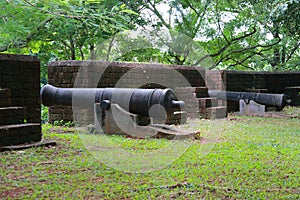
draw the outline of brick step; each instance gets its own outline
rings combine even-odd
[[[205,97],[207,98],[200,98],[198,99],[199,103],[199,108],[203,108],[216,107],[218,106],[218,100],[215,98],[209,97]]]
[[[227,117],[226,107],[224,106],[219,106],[219,102],[216,98],[210,97],[209,96],[207,87],[181,87],[175,89],[175,93],[178,99],[185,101],[186,105],[185,109],[187,113],[187,117],[192,118],[196,118],[203,117],[207,119],[216,119],[223,118]]]
[[[206,87],[177,87],[175,90],[176,93],[188,93],[186,92],[193,93],[204,92],[208,92],[208,88]]]
[[[193,119],[199,119],[201,115],[200,114],[199,112],[187,112],[187,117]]]
[[[11,90],[8,88],[0,88],[0,99],[7,98],[11,97]]]
[[[176,97],[180,100],[187,101],[197,101],[197,99],[202,98],[207,98],[211,97],[207,94],[198,94],[194,93],[176,94],[175,92]]]
[[[0,107],[0,125],[4,125],[17,124],[23,123],[25,119],[25,114],[26,112],[25,107]]]
[[[184,110],[188,113],[199,113],[200,111],[201,110],[196,107],[188,107]]]
[[[26,124],[20,124],[10,125],[0,126],[0,146],[5,146],[22,144],[34,142],[37,142],[41,140],[41,127],[39,123],[30,123]]]
[[[186,123],[187,117],[187,112],[185,111],[178,111],[173,114],[174,115],[169,116],[166,120],[158,119],[153,119],[153,123],[155,124],[159,124],[161,123],[170,125],[173,124],[182,124]]]
[[[219,119],[226,118],[227,116],[227,107],[223,106],[219,106],[217,107],[213,107],[207,108],[200,110],[201,116],[202,116],[207,119]]]
[[[193,97],[197,98],[208,97],[208,88],[206,87],[180,87],[175,89],[175,93],[178,98],[182,97],[186,97],[190,98]]]
[[[4,107],[12,105],[11,104],[11,90],[7,88],[4,88],[0,89],[0,107]]]
[[[185,107],[187,110],[190,109],[194,109],[194,110],[198,108],[200,109],[205,108],[212,107],[216,107],[220,104],[218,104],[218,100],[216,98],[206,97],[205,98],[201,98],[191,99],[184,102],[186,103]]]
[[[176,94],[175,92],[176,97],[180,100],[182,100],[186,102],[189,101],[195,101],[197,99],[197,95],[194,93]]]
[[[166,124],[182,124],[186,123],[187,119],[187,112],[185,111],[177,111],[179,112],[175,112],[173,116],[167,119],[167,120]]]

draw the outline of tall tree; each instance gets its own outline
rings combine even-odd
[[[177,31],[183,33],[199,43],[206,49],[207,54],[199,57],[195,63],[187,63],[182,56],[173,60],[178,64],[201,64],[207,59],[211,58],[215,61],[215,65],[207,66],[211,69],[217,68],[234,69],[273,70],[280,70],[295,69],[299,68],[299,35],[299,0],[268,0],[264,1],[252,0],[248,1],[242,0],[233,0],[218,1],[205,0],[201,1],[191,0],[140,0],[140,7],[146,10],[156,17],[148,17],[148,22],[158,29],[165,28],[171,31]],[[160,8],[165,7],[165,12]]]
[[[53,0],[49,1],[43,0],[39,1],[29,0],[14,0],[16,1],[5,0],[0,6],[0,52],[30,53],[39,55],[43,62],[43,67],[45,68],[48,60],[59,59],[91,59],[95,58],[95,52],[98,44],[102,41],[121,31],[133,28],[135,25],[134,21],[137,14],[127,8],[128,7],[119,0],[107,1],[81,0],[70,0],[66,1],[60,0]]]
[[[238,21],[243,22],[243,26],[256,27],[257,33],[246,43],[251,44],[239,50],[232,51],[233,53],[240,52],[244,53],[240,55],[237,63],[245,64],[248,67],[260,70],[264,69],[277,70],[286,70],[297,69],[299,66],[299,50],[299,25],[298,27],[300,15],[299,8],[300,4],[299,0],[289,1],[272,1],[268,0],[264,1],[250,0],[252,1],[237,1],[233,8],[238,13],[237,17],[243,17]],[[242,58],[248,58],[246,59],[240,59]]]
[[[190,65],[202,65],[214,69],[286,70],[299,69],[299,54],[300,38],[299,34],[300,14],[299,10],[300,0],[267,0],[263,1],[253,0],[200,0],[117,0],[107,1],[85,0],[70,0],[66,1],[60,0],[42,1],[28,0],[4,0],[0,7],[0,52],[8,51],[15,52],[38,52],[43,59],[81,59],[96,58],[98,44],[109,41],[106,51],[99,50],[106,53],[105,59],[115,58],[127,60],[149,61],[153,58],[152,53],[162,62]],[[131,56],[127,50],[125,56],[112,55],[111,47],[115,40],[118,33],[137,27],[152,27],[154,31],[148,33],[150,37],[161,38],[164,44],[158,44],[164,47],[159,49],[155,43],[140,50],[134,49]],[[172,43],[163,41],[161,31],[168,30]],[[191,54],[197,47],[193,42],[198,44],[206,50],[193,55]],[[129,45],[138,43],[142,44],[147,35],[144,35]],[[213,58],[215,64],[206,61]],[[187,36],[193,41],[188,40]]]
[[[97,43],[103,39],[105,39],[113,35],[117,32],[134,27],[133,17],[135,13],[127,9],[125,4],[119,1],[112,1],[108,2],[89,0],[81,1],[77,0],[61,1],[63,0],[41,1],[36,2],[32,0],[14,1],[7,0],[0,6],[1,14],[0,21],[1,25],[0,34],[0,51],[5,51],[14,48],[30,47],[31,42],[39,42],[53,46],[53,50],[58,49],[63,58],[71,59],[84,58],[92,54]]]

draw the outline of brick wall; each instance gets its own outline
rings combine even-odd
[[[207,70],[206,73],[206,86],[207,86],[209,90],[218,90],[222,91],[225,90],[225,83],[223,81],[223,71],[215,70]],[[220,106],[227,106],[227,102],[223,100],[217,100],[217,105]]]
[[[179,66],[171,65],[153,64],[131,63],[112,62],[112,63],[97,61],[59,61],[50,63],[48,67],[48,83],[57,87],[74,88],[84,88],[88,87],[93,88],[113,87],[126,88],[160,88],[164,88],[166,87],[174,89],[177,87],[190,87],[188,86],[198,87],[205,86],[205,69],[198,67]],[[77,122],[83,121],[92,122],[93,120],[93,114],[91,110],[77,109],[74,114],[71,107],[66,107],[54,106],[49,109],[49,121],[52,122],[56,120],[72,121],[74,116]]]
[[[286,87],[296,86],[300,86],[300,71],[280,72],[266,72],[244,71],[229,71],[225,70],[217,71],[212,70],[206,72],[207,80],[213,80],[211,84],[210,84],[213,89],[218,89],[222,85],[222,81],[227,91],[239,91],[243,92],[252,90],[257,89],[263,89],[269,93],[284,93]],[[228,111],[238,111],[238,102],[227,102]]]
[[[11,105],[16,106],[24,106],[26,110],[26,121],[33,123],[40,123],[41,118],[40,109],[40,94],[39,96],[40,88],[40,63],[38,59],[34,57],[30,56],[18,55],[0,54],[0,88],[9,88],[11,95],[10,101]]]
[[[20,55],[0,54],[0,146],[16,145],[34,142],[38,142],[42,139],[41,129],[40,90],[40,62],[36,57]]]
[[[223,71],[215,70],[207,70],[206,73],[206,84],[209,90],[224,90],[225,88],[225,86],[223,82]]]

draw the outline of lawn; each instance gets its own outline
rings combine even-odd
[[[0,199],[12,198],[29,199],[43,198],[50,199],[174,199],[269,199],[300,199],[300,118],[288,119],[231,116],[227,119],[214,121],[204,120],[193,121],[184,126],[201,132],[201,137],[193,141],[171,141],[163,139],[146,139],[142,140],[121,136],[103,136],[87,135],[74,128],[43,125],[43,137],[49,139],[57,141],[58,145],[53,147],[31,149],[1,153],[0,174]],[[121,150],[132,155],[143,155],[135,157],[124,157],[117,155]],[[95,149],[96,144],[107,150]],[[108,148],[111,148],[111,161],[108,155]],[[152,157],[142,157],[150,152]],[[172,157],[169,152],[177,154]],[[98,155],[102,151],[106,155]],[[116,146],[120,149],[115,152]],[[179,147],[175,151],[174,147]],[[135,158],[140,161],[135,162]]]

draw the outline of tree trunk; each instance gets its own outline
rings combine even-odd
[[[115,39],[115,34],[114,34],[109,44],[108,51],[106,57],[106,61],[109,61],[110,57],[111,50],[113,46]]]
[[[273,59],[271,63],[270,63],[274,70],[277,70],[278,68],[281,64],[281,57],[279,48],[275,46],[273,52]],[[272,33],[273,37],[276,39],[280,40],[279,31],[278,29],[280,29],[275,25],[274,31]]]
[[[82,61],[83,60],[85,60],[85,57],[82,49],[82,45],[79,49]]]
[[[95,60],[96,59],[95,52],[95,48],[94,44],[90,44],[90,49],[89,47],[90,53],[90,60]]]
[[[71,56],[71,60],[76,60],[76,52],[74,42],[72,37],[70,34],[70,46]]]

